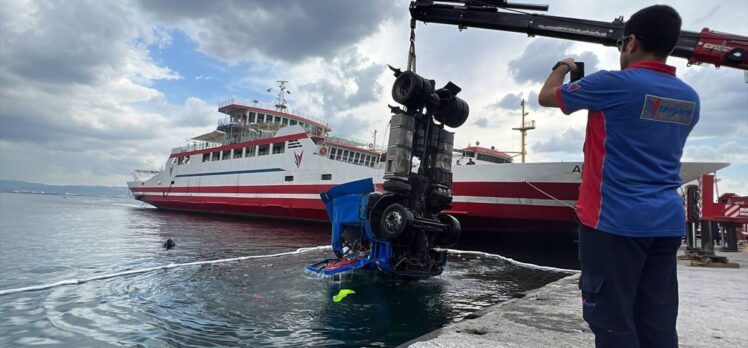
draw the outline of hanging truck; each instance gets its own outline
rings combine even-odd
[[[397,77],[392,88],[392,98],[406,108],[392,107],[383,186],[385,193],[374,192],[374,183],[370,178],[339,185],[322,194],[332,226],[332,247],[337,257],[306,266],[307,271],[329,277],[360,269],[379,270],[400,278],[417,279],[441,274],[446,264],[447,252],[444,248],[454,245],[459,239],[461,227],[457,219],[441,212],[452,207],[452,174],[451,169],[454,133],[445,130],[445,126],[456,128],[465,122],[469,113],[468,103],[455,96],[462,90],[450,81],[441,89],[435,89],[435,81],[426,79],[409,70],[403,72],[391,67]]]

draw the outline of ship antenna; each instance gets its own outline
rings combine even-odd
[[[288,106],[287,108],[286,94],[291,94],[286,85],[287,80],[278,80],[278,93],[275,106],[276,111],[283,112],[287,112]]]

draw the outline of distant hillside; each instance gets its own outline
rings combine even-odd
[[[0,180],[0,192],[15,192],[43,194],[62,195],[102,196],[111,197],[128,197],[129,193],[127,187],[101,186],[71,185],[51,185],[9,180]]]

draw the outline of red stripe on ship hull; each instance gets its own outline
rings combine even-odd
[[[321,200],[312,199],[266,198],[197,197],[147,195],[138,198],[161,209],[180,210],[239,215],[257,216],[326,222],[328,219],[325,207]],[[446,212],[454,215],[461,223],[464,230],[515,231],[567,230],[576,226],[574,210],[568,207],[519,205],[511,204],[499,204],[455,202],[452,209]]]
[[[305,199],[261,198],[202,197],[157,196],[153,195],[145,195],[141,200],[162,209],[184,210],[226,214],[273,217],[289,219],[323,221],[328,221],[326,210],[321,200]]]
[[[281,194],[318,194],[328,190],[335,185],[264,185],[262,186],[258,185],[256,186],[212,186],[190,187],[133,187],[130,191],[141,192],[152,192],[183,193],[254,193]]]
[[[577,200],[579,183],[532,183],[537,189],[525,183],[507,183],[495,182],[491,183],[481,182],[455,182],[453,192],[454,196],[498,197],[507,198],[551,199],[539,189],[559,200]],[[132,187],[130,191],[141,192],[193,193],[266,193],[289,194],[318,194],[328,190],[335,185],[259,185],[255,186],[212,186],[190,187]],[[376,186],[381,190],[381,185]]]
[[[559,200],[576,200],[578,196],[579,183],[538,183],[510,182],[454,182],[453,187],[453,196],[460,196],[496,197],[515,198],[550,199],[547,195],[540,191],[541,190]]]

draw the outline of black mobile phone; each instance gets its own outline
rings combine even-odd
[[[571,71],[570,76],[570,82],[573,82],[578,80],[585,76],[584,69],[584,63],[582,62],[574,62],[576,66],[576,70],[575,71]]]

